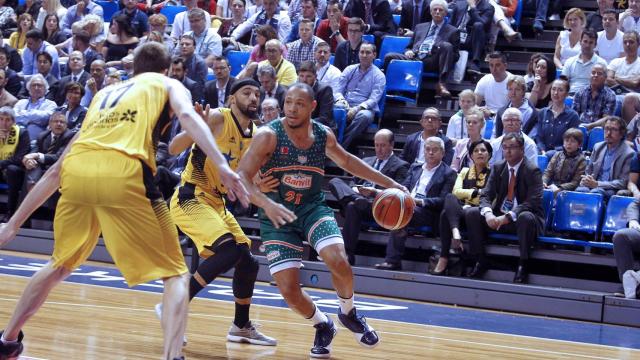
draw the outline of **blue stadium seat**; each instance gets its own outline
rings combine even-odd
[[[216,78],[215,74],[211,73],[207,75],[206,81],[211,81],[216,80]]]
[[[371,43],[375,44],[375,36],[371,34],[366,34],[362,36],[362,41]]]
[[[518,0],[518,4],[515,12],[513,18],[513,27],[517,29],[520,25],[522,17],[523,9],[523,0]]]
[[[603,208],[603,196],[600,194],[565,191],[559,193],[556,200],[555,212],[553,222],[553,227],[554,231],[563,232],[577,232],[596,235],[599,231],[600,227],[600,220],[602,216]]]
[[[545,171],[549,161],[549,158],[545,155],[538,155],[537,162],[537,164],[540,170],[543,172]]]
[[[187,6],[164,6],[159,13],[167,17],[167,23],[171,26],[174,22],[176,15],[187,10]]]
[[[331,55],[329,61],[329,62],[332,66],[334,64],[335,56],[336,55]]]
[[[565,99],[565,106],[569,108],[572,108],[573,101],[573,97],[568,97],[566,98]]]
[[[246,65],[248,61],[250,56],[250,52],[234,51],[230,51],[227,55],[227,59],[228,59],[231,70],[230,72],[231,76],[236,76],[243,70]]]
[[[484,140],[485,139],[489,139],[491,138],[494,127],[495,120],[491,119],[489,119],[485,121],[485,131],[483,135]]]
[[[118,2],[114,1],[95,1],[96,4],[100,5],[103,9],[103,18],[104,22],[109,23],[111,20],[113,16],[119,9]]]
[[[399,14],[393,14],[393,19],[396,26],[399,26],[401,19],[401,15]]]
[[[337,138],[340,143],[342,142],[344,136],[344,132],[346,127],[346,122],[347,112],[345,109],[341,108],[335,108],[334,106],[333,113],[333,117],[336,122],[338,133]]]
[[[610,236],[614,234],[616,230],[626,228],[628,220],[626,213],[627,206],[634,201],[634,197],[626,197],[614,195],[609,199],[603,223],[602,232],[602,236]]]
[[[389,65],[386,72],[386,83],[387,98],[401,101],[415,105],[417,105],[418,97],[422,80],[422,70],[423,64],[419,61],[392,60]],[[413,99],[402,95],[389,94],[389,92],[400,92],[413,94]]]
[[[604,141],[604,131],[602,127],[595,127],[590,130],[589,133],[587,145],[587,151],[592,151],[594,146],[596,143]]]
[[[382,41],[378,54],[378,59],[384,61],[385,54],[394,52],[399,53],[404,53],[406,48],[412,39],[409,37],[389,36],[385,36]]]
[[[580,129],[582,131],[583,135],[583,139],[582,150],[585,151],[587,147],[588,141],[588,130],[583,126],[581,125],[577,128]]]
[[[8,184],[4,183],[0,183],[0,190],[8,190]]]

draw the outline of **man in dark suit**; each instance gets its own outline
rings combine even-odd
[[[372,204],[375,194],[374,190],[381,188],[361,179],[353,178],[349,185],[342,178],[332,178],[329,183],[329,189],[339,203],[345,219],[342,232],[346,251],[351,265],[355,264],[355,254],[360,230],[363,221],[372,221]],[[401,183],[406,179],[409,164],[393,154],[394,138],[394,133],[387,129],[381,129],[374,135],[375,156],[363,158],[363,161],[383,174]]]
[[[212,108],[224,107],[226,102],[227,97],[230,92],[231,87],[236,80],[235,77],[230,76],[230,67],[227,59],[223,57],[215,57],[213,64],[213,68],[216,79],[206,82],[204,90],[204,105],[208,104]]]
[[[425,139],[423,151],[425,160],[424,164],[418,163],[411,165],[408,175],[402,185],[411,190],[411,195],[416,203],[413,216],[407,227],[431,226],[434,234],[438,234],[439,218],[446,195],[452,192],[457,176],[456,172],[442,161],[445,151],[444,143],[441,138],[433,136]],[[391,231],[389,240],[387,244],[385,261],[374,266],[379,269],[390,270],[402,270],[401,262],[404,252],[405,244],[408,233],[406,228]]]
[[[495,10],[488,0],[457,0],[454,4],[453,14],[449,23],[457,28],[460,32],[460,39],[461,49],[470,51],[468,64],[467,65],[469,71],[480,73],[480,62],[484,60],[483,56]]]
[[[0,46],[0,69],[5,70],[5,74],[6,82],[5,89],[11,94],[16,97],[17,97],[22,87],[22,80],[18,73],[10,67],[8,62],[9,56],[7,50]]]
[[[76,82],[80,84],[84,87],[90,76],[88,72],[84,70],[85,66],[83,53],[79,51],[74,51],[70,54],[67,66],[69,70],[69,75],[64,76],[52,86],[47,96],[48,99],[54,101],[58,106],[62,106],[66,99],[66,85],[72,82]]]
[[[408,136],[402,151],[400,158],[410,164],[416,162],[423,163],[424,159],[423,144],[426,139],[433,136],[441,138],[444,144],[444,152],[443,161],[446,165],[450,165],[454,154],[453,142],[441,132],[441,117],[438,109],[431,107],[424,110],[420,122],[424,130],[412,134]]]
[[[317,103],[316,107],[311,115],[312,119],[321,123],[335,131],[338,129],[333,118],[333,106],[334,102],[333,91],[329,86],[321,84],[317,81],[316,68],[315,64],[310,61],[302,62],[298,70],[298,82],[305,83],[312,87],[315,96],[315,100]]]
[[[417,26],[419,24],[432,21],[430,10],[430,0],[403,0],[402,2],[401,19],[399,25],[398,34],[401,36],[411,36],[409,32],[413,32]]]
[[[27,171],[26,177],[27,183],[27,189],[30,190],[41,177],[48,168],[56,162],[64,151],[67,145],[75,133],[68,129],[66,117],[62,112],[55,112],[50,116],[49,123],[49,129],[42,132],[38,137],[36,143],[36,151],[28,154],[23,157],[22,161]]]
[[[450,97],[451,94],[446,87],[446,83],[459,57],[459,47],[460,43],[459,32],[455,27],[445,23],[444,19],[449,8],[445,0],[433,0],[430,4],[430,10],[433,21],[417,25],[413,34],[410,42],[404,54],[396,53],[390,53],[385,56],[384,61],[385,70],[390,61],[394,59],[409,60],[421,60],[425,71],[435,72],[439,73],[439,81],[436,87],[436,94],[443,97]]]
[[[202,102],[203,96],[203,87],[201,83],[193,80],[186,76],[185,65],[185,59],[179,56],[172,59],[172,63],[170,69],[170,77],[179,80],[190,92],[193,103],[198,102]]]
[[[274,98],[278,101],[279,107],[283,112],[284,108],[284,101],[287,88],[277,82],[277,78],[275,68],[269,64],[264,64],[259,66],[256,72],[259,81],[261,85],[260,90],[260,103],[262,103],[265,98]]]
[[[36,58],[37,62],[37,69],[38,73],[42,75],[47,83],[49,88],[49,92],[47,94],[47,98],[51,91],[55,87],[58,80],[52,73],[52,58],[50,54],[44,51],[37,54]],[[30,97],[29,91],[30,90],[26,88],[26,82],[20,91],[17,97],[20,99],[26,99]]]
[[[82,30],[77,33],[73,35],[72,41],[73,49],[82,52],[84,57],[85,67],[86,73],[91,71],[90,67],[94,60],[102,60],[104,57],[90,46],[91,36],[86,30]],[[66,67],[66,75],[70,74],[69,73],[69,67]]]
[[[520,245],[520,260],[513,281],[517,283],[526,283],[528,274],[527,263],[529,256],[530,249],[543,229],[544,215],[542,204],[543,187],[542,182],[542,174],[537,165],[524,157],[524,139],[520,133],[510,133],[505,135],[502,144],[504,160],[493,165],[487,184],[481,193],[479,207],[472,209],[464,215],[468,229],[469,247],[470,254],[476,258],[476,263],[469,277],[481,277],[486,270],[487,266],[484,253],[484,247],[489,231],[496,231],[517,234]]]
[[[365,27],[363,20],[359,18],[350,18],[347,22],[348,39],[337,46],[335,53],[334,61],[333,65],[341,71],[343,71],[347,66],[359,63],[359,49],[362,42],[362,37]]]
[[[7,61],[9,68],[16,72],[16,73],[22,71],[23,64],[22,59],[20,55],[17,50],[9,45],[4,43],[2,38],[0,40],[0,49],[5,51],[7,57]]]
[[[354,17],[363,19],[365,23],[365,33],[374,35],[376,39],[377,45],[379,45],[382,38],[389,34],[396,34],[396,28],[391,11],[390,6],[387,0],[348,0],[345,5],[344,10],[344,16],[352,18]]]

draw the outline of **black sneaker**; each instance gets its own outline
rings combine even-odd
[[[20,331],[17,342],[9,344],[5,344],[0,341],[0,360],[17,359],[19,355],[23,352],[23,346],[22,342],[24,335],[22,331]],[[4,331],[0,331],[0,337],[1,337]]]
[[[314,325],[316,329],[316,333],[314,341],[314,345],[310,352],[310,357],[315,358],[329,358],[331,354],[331,343],[333,339],[337,333],[337,329],[334,324],[332,320],[327,315],[327,322],[321,323]]]
[[[347,315],[343,314],[339,308],[338,311],[338,318],[341,324],[352,332],[357,342],[364,347],[372,348],[378,345],[379,341],[379,337],[376,331],[372,327],[367,324],[365,317],[356,313],[356,308],[354,307]]]

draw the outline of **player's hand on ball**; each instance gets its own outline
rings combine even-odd
[[[389,187],[391,188],[395,188],[400,190],[408,194],[409,194],[409,190],[404,186],[396,182],[394,182],[392,186]]]
[[[295,221],[297,218],[295,214],[281,204],[276,203],[272,202],[272,203],[264,208],[265,213],[272,223],[277,228],[291,222]]]
[[[221,181],[227,190],[227,195],[231,201],[239,201],[245,208],[250,205],[249,194],[242,181],[239,175],[230,169],[227,164],[219,165],[219,176]]]
[[[6,223],[1,223],[0,226],[0,248],[1,248],[15,237],[17,233],[17,228],[15,228]]]

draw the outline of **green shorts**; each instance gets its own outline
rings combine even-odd
[[[265,247],[271,275],[289,268],[298,268],[302,265],[303,242],[307,241],[318,253],[327,246],[335,244],[343,244],[343,238],[332,210],[324,204],[307,205],[301,210],[296,211],[297,220],[276,229],[271,222],[261,211],[260,221],[261,237]]]

